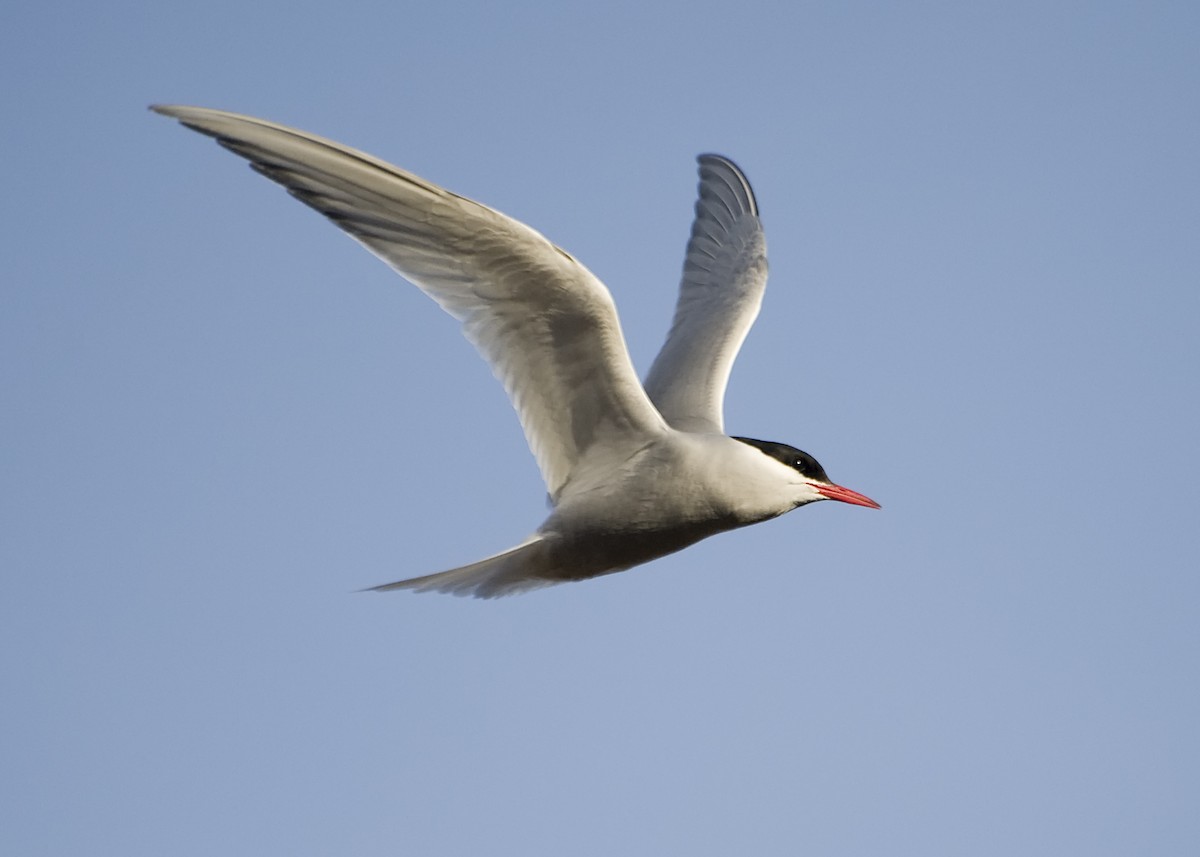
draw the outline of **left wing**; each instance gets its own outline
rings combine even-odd
[[[556,499],[575,468],[593,446],[613,456],[630,455],[670,430],[640,385],[619,326],[615,305],[607,288],[581,264],[528,226],[368,155],[329,140],[260,119],[199,107],[157,106],[153,109],[217,140],[224,147],[250,161],[252,167],[325,216],[429,295],[456,319],[508,391],[552,498]]]

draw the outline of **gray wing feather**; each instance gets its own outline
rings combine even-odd
[[[734,360],[759,311],[767,279],[766,245],[753,192],[743,172],[731,161],[715,154],[698,157],[700,181],[693,225],[687,251],[676,310],[670,332],[645,381],[645,388],[658,410],[672,427],[686,431],[723,432],[723,398]]]

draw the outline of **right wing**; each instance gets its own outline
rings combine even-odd
[[[724,433],[723,398],[734,360],[760,309],[767,278],[766,244],[750,182],[733,162],[716,154],[699,156],[699,194],[672,328],[646,379],[644,387],[661,414],[673,428],[687,431]]]

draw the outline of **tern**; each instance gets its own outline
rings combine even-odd
[[[248,116],[191,106],[152,106],[153,110],[210,137],[330,220],[433,299],[454,318],[506,388],[547,487],[551,512],[534,533],[516,546],[466,566],[373,587],[377,590],[436,591],[490,598],[626,570],[680,550],[710,536],[774,518],[806,504],[827,499],[878,509],[875,500],[834,483],[814,457],[788,444],[726,435],[722,401],[733,362],[760,309],[767,278],[766,245],[754,195],[745,174],[727,157],[699,155],[699,191],[672,327],[644,383],[640,383],[622,335],[614,302],[606,286],[571,255],[523,223],[359,151],[318,136]]]

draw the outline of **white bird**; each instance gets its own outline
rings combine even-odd
[[[643,387],[630,360],[610,292],[584,265],[526,225],[361,152],[317,136],[252,117],[197,107],[155,105],[152,109],[210,137],[333,222],[436,301],[454,318],[505,386],[547,486],[552,510],[535,532],[515,547],[463,567],[373,587],[496,597],[621,571],[682,549],[714,534],[774,518],[805,504],[828,499],[879,509],[875,501],[832,482],[813,456],[785,444],[725,435],[722,400],[734,358],[760,309],[767,276],[765,241],[752,189],[739,167],[721,155],[699,156],[699,193],[673,325]]]

